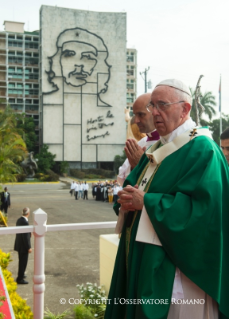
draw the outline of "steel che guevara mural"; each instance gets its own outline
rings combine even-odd
[[[58,85],[55,80],[61,77],[66,85],[77,88],[83,87],[90,84],[96,84],[96,93],[95,90],[91,94],[97,94],[97,106],[110,107],[111,105],[103,100],[103,95],[108,91],[108,83],[110,79],[110,71],[111,65],[109,65],[107,61],[109,53],[108,54],[108,49],[101,37],[87,30],[80,28],[75,28],[71,29],[67,29],[60,33],[56,42],[56,51],[54,55],[48,57],[49,61],[49,70],[45,70],[48,77],[48,81],[52,86],[52,90],[48,92],[43,92],[43,94],[51,94],[59,90]]]

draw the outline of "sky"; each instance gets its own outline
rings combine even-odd
[[[22,0],[11,0],[9,4],[5,3],[0,12],[0,30],[4,30],[3,20],[25,22],[25,31],[39,30],[39,9],[41,5],[49,5],[68,8],[104,12],[127,12],[127,47],[134,48],[138,50],[138,95],[144,93],[144,82],[139,73],[150,67],[147,78],[152,81],[152,87],[164,79],[175,78],[181,80],[191,88],[195,88],[197,82],[200,75],[204,75],[201,81],[201,92],[211,91],[216,98],[217,106],[216,110],[218,118],[219,89],[220,77],[221,75],[221,90],[222,112],[229,115],[229,21],[228,17],[229,5],[229,0],[143,0],[139,1],[127,0],[117,0],[113,1],[101,0],[84,0],[79,2],[71,0],[38,0],[34,1]]]

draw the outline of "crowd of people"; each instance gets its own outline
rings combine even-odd
[[[73,195],[75,198],[75,200],[81,199],[88,200],[88,194],[89,186],[86,181],[84,182],[77,182],[73,181],[71,184],[70,191],[71,196]]]
[[[116,180],[114,181],[111,180],[109,181],[106,180],[105,182],[99,180],[98,182],[94,183],[92,183],[92,197],[97,201],[107,202],[112,203],[117,201],[118,197],[118,192],[123,189],[122,188],[121,186]],[[74,196],[76,200],[81,199],[88,200],[88,194],[89,186],[87,182],[79,182],[72,181],[70,189],[70,192],[71,196]]]
[[[101,181],[92,184],[92,194],[93,198],[97,201],[109,202],[110,204],[117,201],[118,197],[118,192],[123,189],[122,188],[118,182],[110,180],[108,183],[108,181],[102,182]]]

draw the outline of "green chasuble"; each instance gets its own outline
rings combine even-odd
[[[116,259],[106,310],[105,319],[166,319],[168,314],[172,292],[176,267],[198,286],[214,299],[219,304],[220,318],[229,318],[229,180],[228,165],[219,147],[209,138],[205,136],[198,136],[164,159],[158,167],[144,197],[144,204],[148,215],[161,242],[162,246],[139,242],[135,240],[141,212],[129,212],[122,233]],[[124,186],[129,184],[133,186],[139,182],[149,161],[145,153],[137,166],[126,179]],[[120,204],[116,204],[114,208],[117,212]]]

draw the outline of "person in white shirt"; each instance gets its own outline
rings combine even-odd
[[[78,196],[79,200],[81,198],[83,198],[83,183],[81,182],[79,182],[79,187]]]
[[[71,184],[70,191],[71,196],[74,195],[75,186],[75,182],[74,180]]]
[[[116,202],[118,198],[118,193],[120,189],[119,188],[117,185],[118,184],[115,184],[113,190],[113,201]]]

